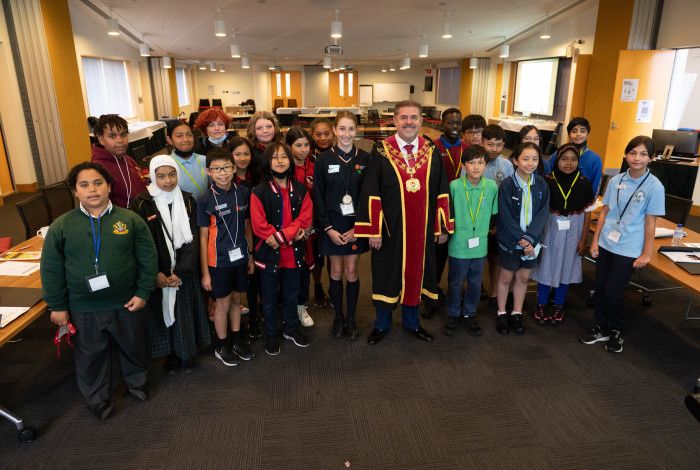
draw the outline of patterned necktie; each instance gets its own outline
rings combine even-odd
[[[412,144],[408,144],[404,146],[405,151],[411,158],[413,155],[412,151],[414,146]]]

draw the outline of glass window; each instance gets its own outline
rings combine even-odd
[[[176,68],[176,78],[178,97],[178,102],[180,107],[188,106],[190,102],[189,90],[187,76],[187,71],[183,68]]]
[[[126,62],[99,58],[83,57],[82,62],[89,112],[93,116],[99,116],[103,114],[118,114],[124,117],[134,117]]]

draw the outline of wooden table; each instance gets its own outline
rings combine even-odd
[[[681,284],[688,289],[696,294],[700,294],[700,276],[690,274],[682,268],[678,266],[666,256],[658,252],[659,247],[663,246],[667,246],[671,244],[671,238],[655,238],[653,251],[649,265],[671,279]],[[694,231],[685,228],[683,229],[688,235],[683,238],[683,242],[696,243],[700,243],[700,234]],[[656,226],[673,230],[676,229],[677,225],[663,218],[657,218]]]
[[[304,114],[299,114],[297,118],[306,119],[327,118],[331,119],[335,117],[336,113],[306,113]]]
[[[0,346],[2,346],[26,328],[43,314],[46,310],[47,304],[42,300],[22,315],[14,320],[3,328],[0,328]],[[34,288],[41,288],[40,272],[38,270],[28,276],[0,276],[0,286],[5,287]],[[26,425],[22,419],[10,411],[0,406],[0,417],[4,417],[10,421],[16,426],[18,438],[24,442],[32,441],[36,436],[36,429],[32,426]],[[10,249],[16,251],[20,247],[28,251],[37,251],[42,249],[44,239],[36,236]]]

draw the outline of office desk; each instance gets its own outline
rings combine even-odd
[[[298,118],[303,119],[307,119],[326,118],[330,118],[328,119],[334,118],[336,114],[334,113],[306,113],[304,114],[300,114],[299,113]]]
[[[0,328],[0,347],[6,343],[26,328],[42,315],[46,310],[46,303],[42,300],[29,310],[3,328]],[[15,424],[17,431],[18,438],[25,442],[32,441],[36,436],[36,429],[31,426],[25,425],[24,421],[10,411],[0,406],[0,417],[3,417]],[[5,287],[40,288],[41,286],[40,272],[37,271],[26,277],[0,276],[0,286]],[[36,236],[10,249],[16,249],[21,246],[30,246],[25,250],[32,251],[37,251],[42,249],[44,239]]]
[[[653,175],[657,177],[664,186],[666,194],[668,194],[700,202],[700,189],[695,189],[699,186],[697,177],[699,164],[697,158],[693,161],[678,161],[657,159],[649,163],[648,167]],[[621,164],[621,171],[626,171],[628,166],[624,158]]]

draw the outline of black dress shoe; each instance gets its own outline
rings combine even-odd
[[[509,331],[509,329],[508,314],[502,314],[497,316],[496,328],[499,334],[504,335],[508,335]]]
[[[343,333],[344,321],[343,317],[336,317],[333,322],[331,332],[333,337],[337,339],[341,337]]]
[[[517,334],[520,335],[524,334],[523,315],[519,314],[514,315],[510,314],[509,317],[509,328]]]
[[[472,336],[482,336],[482,328],[478,323],[474,315],[471,316],[464,318],[464,325],[466,329],[470,332]]]
[[[101,420],[106,420],[110,415],[113,409],[112,404],[110,400],[106,400],[96,404],[90,405],[88,407],[91,413],[96,417]]]
[[[180,371],[181,366],[181,362],[179,358],[175,354],[171,353],[167,357],[164,363],[164,369],[169,375],[173,375]]]
[[[448,319],[446,324],[442,330],[442,334],[447,335],[445,336],[450,336],[454,335],[454,334],[457,329],[459,325],[459,318],[455,316],[448,315]]]
[[[433,336],[426,331],[426,330],[419,326],[417,330],[411,332],[415,335],[415,337],[423,341],[428,342],[432,342],[433,340]]]
[[[358,330],[354,321],[347,321],[343,329],[343,335],[347,340],[351,341],[355,341],[359,339],[360,335]]]
[[[386,335],[387,331],[378,330],[375,327],[369,335],[367,339],[368,344],[372,345],[377,343],[381,341]]]
[[[422,312],[420,314],[421,318],[428,319],[430,319],[434,317],[436,309],[434,306],[429,305],[425,305],[423,308]]]
[[[137,399],[141,401],[145,401],[148,399],[148,395],[146,391],[145,386],[140,386],[138,387],[132,387],[128,389],[129,393]]]

